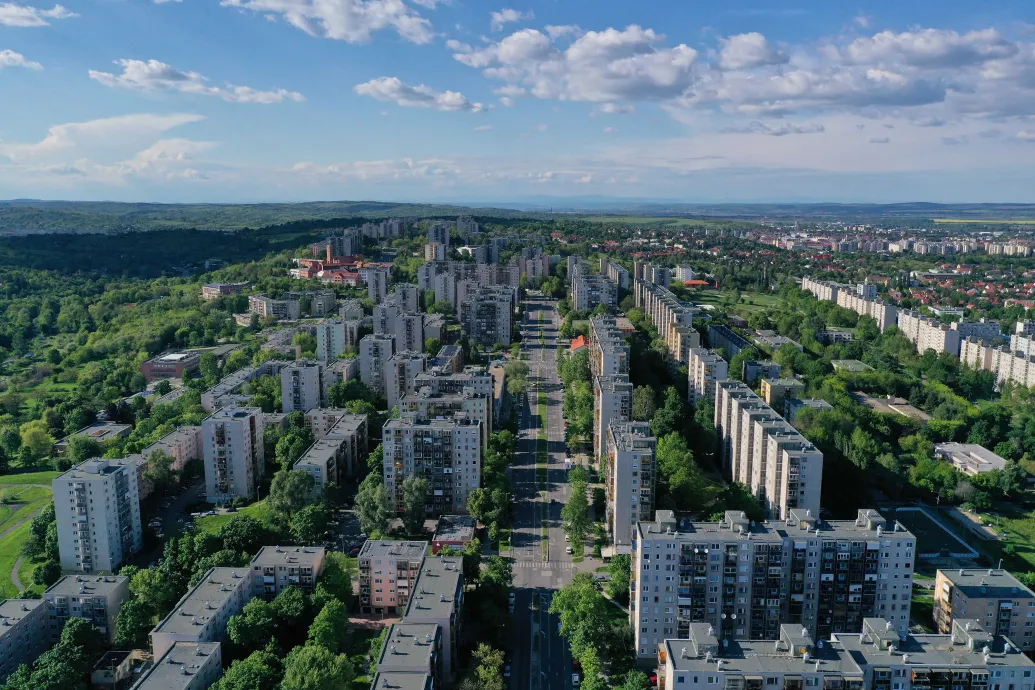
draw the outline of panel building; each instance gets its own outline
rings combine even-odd
[[[612,422],[607,429],[604,460],[606,509],[606,524],[618,553],[630,553],[633,539],[632,532],[638,522],[651,519],[654,513],[656,472],[656,451],[657,439],[653,436],[649,422]]]
[[[896,522],[886,520],[874,510],[860,510],[856,521],[823,521],[807,511],[794,510],[784,520],[755,524],[740,511],[727,511],[723,523],[677,522],[671,511],[658,511],[654,521],[638,523],[633,552],[630,617],[639,658],[653,657],[659,643],[668,638],[688,639],[691,623],[709,623],[719,639],[777,640],[782,624],[794,624],[816,639],[829,639],[832,634],[862,631],[864,619],[879,616],[891,621],[897,634],[907,634],[917,539]]]
[[[263,546],[251,561],[250,568],[256,583],[257,592],[270,601],[288,587],[296,587],[310,594],[314,590],[316,583],[323,571],[326,552],[326,548],[313,546]]]
[[[228,503],[239,497],[251,500],[255,498],[258,485],[265,473],[265,464],[263,438],[264,427],[262,411],[258,408],[233,408],[223,408],[204,420],[202,427],[206,490],[209,501],[217,503]]]
[[[63,577],[45,591],[41,597],[46,606],[47,632],[51,644],[57,643],[65,624],[70,618],[82,618],[93,623],[110,644],[115,639],[117,615],[124,601],[130,596],[129,577],[110,575],[103,576],[69,575]]]
[[[43,599],[9,599],[0,603],[0,682],[5,682],[8,676],[22,664],[29,665],[49,647],[48,622]]]
[[[594,458],[599,459],[604,454],[607,429],[608,425],[615,422],[627,422],[631,419],[633,386],[629,379],[628,375],[616,375],[612,376],[603,375],[594,377],[594,415],[593,440]]]
[[[390,419],[384,426],[382,436],[384,455],[384,481],[399,513],[404,509],[403,484],[406,479],[413,476],[424,478],[428,482],[429,493],[426,511],[429,516],[467,513],[467,500],[471,491],[480,487],[482,447],[482,425],[480,421],[467,420],[462,418],[425,420],[407,419]]]
[[[728,379],[728,363],[718,353],[702,348],[694,348],[689,351],[688,375],[689,379],[688,396],[692,404],[697,405],[700,400],[705,399],[714,403],[716,394],[716,382]]]
[[[114,572],[128,561],[129,557],[141,549],[143,543],[136,464],[122,460],[111,460],[95,458],[79,465],[55,478],[52,483],[61,565],[62,569],[86,572]]]
[[[149,634],[154,658],[160,658],[177,642],[202,642],[221,641],[225,639],[228,619],[232,616],[240,614],[244,606],[258,594],[255,577],[248,568],[217,567],[209,569],[198,583],[187,592],[165,618]]]
[[[385,370],[385,395],[389,411],[396,407],[404,396],[416,390],[416,377],[427,369],[427,355],[415,352],[398,351],[388,360]]]
[[[426,555],[428,544],[422,541],[393,541],[365,540],[358,557],[360,610],[364,614],[394,614],[405,610],[419,571]]]
[[[281,370],[282,409],[285,414],[296,411],[305,411],[323,406],[325,402],[324,397],[325,388],[324,381],[324,366],[323,362],[311,360],[298,360],[290,363]]]
[[[317,346],[317,359],[323,362],[329,362],[336,359],[349,348],[358,348],[359,338],[360,320],[326,319],[315,326]]]
[[[933,617],[940,633],[952,632],[954,623],[963,620],[974,620],[991,634],[1006,636],[1025,653],[1035,651],[1035,594],[1007,571],[1000,569],[938,569],[935,583]]]
[[[313,444],[294,464],[294,469],[306,470],[314,479],[313,494],[317,497],[321,496],[326,484],[333,482],[341,485],[346,478],[354,476],[358,465],[363,462],[368,446],[367,415],[342,414],[332,426],[317,437]]]
[[[589,344],[590,368],[592,375],[617,375],[629,373],[629,365],[630,349],[622,332],[618,327],[616,318],[611,315],[602,315],[590,319]]]
[[[511,343],[511,320],[514,307],[514,290],[510,286],[483,286],[465,297],[460,304],[460,321],[464,332],[474,344],[490,348],[497,344],[509,347]]]
[[[388,361],[392,357],[394,350],[394,338],[390,336],[368,334],[360,340],[359,360],[360,364],[360,380],[378,395],[384,397],[386,393],[386,386],[385,373]]]

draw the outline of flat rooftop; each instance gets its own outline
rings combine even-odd
[[[211,569],[202,580],[184,595],[170,613],[151,632],[170,634],[178,634],[189,633],[199,625],[203,625],[242,587],[248,586],[249,578],[249,571],[247,567],[236,568],[221,567]]]
[[[467,515],[444,515],[439,518],[434,537],[434,541],[456,541],[467,542],[473,539],[476,526],[476,520],[473,516]]]
[[[641,538],[654,539],[665,536],[677,540],[695,541],[717,535],[728,541],[780,541],[786,538],[799,539],[876,539],[878,525],[883,535],[894,535],[901,538],[915,538],[901,523],[886,519],[876,510],[859,510],[859,517],[855,520],[826,521],[800,510],[791,510],[786,520],[780,521],[751,522],[742,511],[727,511],[722,522],[692,522],[688,520],[676,521],[669,511],[656,511],[655,521],[642,521],[636,524]]]
[[[409,672],[392,672],[382,673],[378,672],[375,676],[370,687],[371,690],[427,690],[433,687],[433,677],[427,673]]]
[[[804,660],[785,651],[777,650],[773,641],[739,641],[729,638],[727,647],[721,647],[721,655],[709,655],[698,651],[692,640],[680,639],[669,639],[664,641],[667,656],[677,671],[711,672],[716,670],[718,659],[722,661],[721,671],[725,673],[738,673],[762,676],[767,673],[801,673],[805,668]],[[825,672],[837,676],[857,676],[861,681],[864,674],[858,663],[848,655],[840,652],[827,643],[823,647],[816,647],[809,658],[809,672],[814,673],[816,661],[820,662],[819,672]]]
[[[902,656],[907,655],[909,667],[924,666],[942,668],[991,668],[1007,666],[1025,666],[1035,670],[1035,664],[1025,655],[1019,652],[1003,653],[1006,638],[999,636],[989,636],[990,653],[986,662],[981,645],[971,651],[966,644],[953,644],[951,634],[912,634],[896,641],[894,655],[890,655],[888,649],[881,650],[870,641],[866,633],[854,634],[834,634],[835,641],[829,646],[842,649],[857,663],[883,667],[907,664]]]
[[[853,392],[849,395],[856,401],[877,412],[890,414],[892,413],[926,422],[932,419],[930,415],[911,405],[906,399],[894,397],[876,397],[858,392]]]
[[[200,356],[195,352],[172,352],[156,356],[152,361],[166,363],[176,363],[186,361]]]
[[[150,669],[137,685],[133,686],[133,690],[176,690],[189,688],[195,675],[212,655],[220,655],[220,644],[216,642],[187,642],[177,641],[170,648]]]
[[[0,627],[0,639],[19,622],[33,611],[44,603],[42,599],[9,599],[0,603],[0,619],[3,623]]]
[[[128,582],[129,577],[111,575],[105,576],[83,575],[69,575],[62,578],[44,592],[44,598],[52,596],[87,596],[106,597]]]
[[[84,436],[102,442],[116,438],[128,433],[132,430],[132,425],[109,422],[97,422],[75,432],[67,437],[63,441],[67,442],[67,439],[76,436]]]
[[[76,466],[55,478],[55,481],[79,481],[100,479],[110,475],[126,467],[136,466],[125,459],[111,459],[93,458]]]
[[[323,558],[326,550],[322,547],[296,546],[264,546],[251,561],[251,566],[314,566],[318,560]]]
[[[1035,598],[1035,594],[1007,571],[1000,569],[944,569],[938,571],[966,596],[970,598],[1019,599],[1030,599]]]
[[[364,542],[358,558],[395,558],[422,559],[428,548],[428,542],[410,541],[368,540]]]
[[[396,623],[391,626],[377,663],[379,668],[385,665],[390,665],[396,670],[411,670],[415,672],[423,672],[431,669],[436,646],[439,626],[435,623]]]
[[[832,360],[831,364],[835,370],[843,370],[857,373],[861,373],[869,371],[873,371],[873,368],[859,360],[851,359],[844,360]]]
[[[945,456],[955,463],[964,465],[978,473],[1001,469],[1006,466],[1006,459],[978,444],[963,444],[950,442],[936,444],[935,451],[937,455]]]
[[[449,618],[457,606],[456,599],[460,591],[463,579],[461,557],[452,557],[437,556],[426,558],[420,570],[409,600],[404,618],[404,622],[416,622],[422,620],[439,620]]]

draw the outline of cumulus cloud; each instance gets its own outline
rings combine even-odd
[[[551,39],[557,39],[568,35],[581,33],[581,29],[576,25],[546,25],[545,30]]]
[[[49,20],[70,18],[79,16],[59,4],[48,10],[9,2],[0,4],[0,26],[21,27],[34,27],[49,26]]]
[[[1023,141],[1030,142],[1035,142],[1035,131],[1022,130],[1016,134],[1016,139]]]
[[[42,70],[43,66],[38,62],[33,61],[26,58],[21,54],[14,51],[5,49],[0,51],[0,69],[7,67],[20,67],[37,70]]]
[[[293,26],[313,36],[355,43],[367,42],[376,31],[392,30],[405,40],[419,44],[429,44],[433,38],[430,22],[401,0],[222,0],[221,5],[255,12],[270,18],[280,17]]]
[[[1017,47],[993,28],[961,34],[950,30],[926,29],[917,31],[897,33],[889,31],[880,32],[871,37],[859,38],[840,51],[841,58],[852,64],[902,64],[919,67],[952,68],[968,66],[1007,58],[1017,53]]]
[[[524,13],[514,9],[506,8],[499,11],[492,12],[490,26],[493,31],[498,31],[502,29],[504,25],[532,19],[534,18],[534,13],[530,11]]]
[[[683,44],[670,48],[659,47],[665,38],[651,30],[632,25],[623,30],[611,29],[586,32],[562,50],[549,36],[535,29],[520,30],[482,49],[454,52],[454,58],[465,65],[482,70],[486,77],[525,87],[533,97],[547,99],[598,102],[665,100],[682,95],[694,81],[694,68],[698,55],[696,51]]]
[[[808,134],[821,133],[825,132],[824,125],[817,123],[804,123],[800,125],[785,123],[775,127],[759,121],[753,121],[745,127],[732,127],[721,130],[722,133],[752,134],[760,134],[770,136],[783,136],[795,134]]]
[[[597,115],[631,115],[636,113],[635,107],[630,105],[625,105],[613,103],[605,103],[595,107],[592,114]]]
[[[225,88],[210,86],[206,77],[196,72],[184,72],[157,60],[146,61],[127,59],[121,59],[114,62],[123,69],[120,75],[93,70],[89,70],[89,77],[108,87],[121,88],[145,92],[160,91],[177,91],[190,94],[217,97],[225,101],[235,103],[270,104],[283,102],[287,100],[298,102],[306,100],[300,93],[279,89],[268,91],[258,90],[250,87],[227,84]]]
[[[719,64],[722,69],[731,70],[750,69],[765,66],[784,64],[789,61],[789,57],[775,48],[761,33],[753,32],[733,36],[722,40],[722,47],[719,57]]]
[[[481,112],[486,109],[483,104],[469,101],[463,94],[453,91],[440,91],[423,84],[415,86],[408,85],[395,77],[381,77],[355,86],[354,90],[357,94],[374,98],[378,100],[393,102],[402,107],[417,107],[445,111]]]

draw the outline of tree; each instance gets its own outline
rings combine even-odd
[[[320,579],[320,584],[329,595],[342,602],[347,604],[352,596],[352,582],[346,554],[335,551],[330,551],[325,555],[324,569]]]
[[[504,690],[506,686],[503,674],[504,655],[501,650],[495,649],[484,643],[480,643],[473,653],[473,658],[476,663],[472,679],[477,681],[476,687],[482,690]]]
[[[312,475],[304,470],[289,470],[283,469],[276,474],[272,480],[267,501],[268,507],[275,512],[289,518],[311,501],[313,488],[315,481]]]
[[[34,459],[48,456],[55,442],[54,438],[50,435],[48,426],[44,420],[38,419],[23,424],[19,430],[20,434],[21,448],[28,451]]]
[[[230,520],[221,526],[217,534],[218,538],[223,543],[223,548],[240,553],[254,553],[260,546],[269,542],[270,535],[268,529],[256,519],[247,515],[238,514],[233,516]]]
[[[59,644],[66,648],[73,648],[81,650],[87,661],[94,659],[103,651],[106,646],[104,639],[99,630],[92,622],[84,618],[72,617],[67,619],[61,632]]]
[[[571,541],[573,549],[576,555],[582,555],[585,537],[589,529],[588,501],[586,489],[586,485],[582,483],[570,484],[571,494],[568,503],[563,506],[561,516],[565,526],[565,531]]]
[[[230,617],[227,623],[227,635],[233,643],[247,650],[255,650],[263,647],[276,635],[278,622],[275,606],[271,603],[259,598],[254,598],[243,607],[241,614]]]
[[[630,556],[626,554],[618,554],[612,558],[608,566],[609,581],[608,586],[608,594],[614,600],[624,606],[629,604],[629,596],[631,561]]]
[[[37,566],[33,572],[32,579],[33,583],[44,587],[48,587],[56,582],[61,578],[62,570],[60,563],[52,559],[48,559]]]
[[[425,508],[430,494],[428,482],[424,478],[412,476],[404,480],[402,487],[404,508],[403,519],[405,528],[408,534],[415,535],[422,532],[425,515]]]
[[[651,423],[652,430],[656,437],[660,438],[674,432],[685,431],[689,415],[686,403],[674,387],[669,387],[666,391],[663,405],[656,413]]]
[[[361,381],[356,379],[346,381],[342,381],[335,384],[328,390],[328,399],[331,407],[340,408],[344,408],[347,402],[357,400],[371,403],[375,402],[377,396],[373,391]]]
[[[147,467],[144,473],[144,479],[150,481],[156,493],[164,494],[176,484],[178,474],[172,469],[173,459],[159,448],[147,456]]]
[[[290,533],[297,544],[310,545],[319,543],[327,530],[330,519],[330,512],[324,505],[314,504],[304,507],[292,516],[290,523]]]
[[[218,359],[216,355],[211,352],[206,352],[201,355],[199,359],[199,372],[202,377],[211,380],[218,380],[220,372]]]
[[[285,659],[284,666],[285,671],[281,686],[281,690],[348,690],[356,675],[353,667],[347,656],[334,654],[323,647],[314,645],[305,645],[291,650]]]
[[[73,436],[68,439],[66,454],[76,464],[84,462],[89,459],[102,456],[104,451],[102,444],[95,439],[85,436]]]
[[[513,576],[512,563],[508,560],[502,557],[496,555],[487,557],[485,570],[481,573],[480,582],[482,587],[491,586],[495,587],[502,591],[509,590],[513,584]]]
[[[706,496],[706,483],[683,437],[674,432],[659,439],[657,446],[657,460],[658,480],[663,490],[661,504],[670,509],[681,511],[695,511],[704,507],[702,501]]]
[[[650,421],[653,417],[657,409],[653,390],[647,386],[637,386],[633,392],[633,401],[632,414],[635,421]]]
[[[609,628],[609,607],[613,606],[597,590],[589,573],[577,573],[570,584],[560,590],[554,595],[549,612],[561,617],[561,634],[569,641],[572,657],[582,660],[584,669],[588,677],[589,671],[586,667],[586,655],[588,650],[602,648]]]
[[[247,658],[235,660],[212,687],[212,690],[274,690],[279,682],[283,672],[280,659],[271,647],[253,652]]]
[[[166,395],[172,391],[172,385],[167,379],[163,379],[158,381],[155,385],[153,389],[155,394],[159,397]]]
[[[154,626],[155,617],[147,605],[138,599],[130,599],[122,604],[116,617],[116,627],[115,646],[120,649],[141,648],[147,644],[149,632]]]
[[[31,520],[28,540],[23,544],[22,554],[30,558],[38,558],[43,556],[45,550],[48,526],[56,521],[54,503],[50,503],[44,509]]]
[[[347,631],[348,623],[348,614],[343,603],[334,598],[326,603],[309,628],[307,644],[320,646],[332,653],[338,653],[343,645]]]
[[[179,594],[163,570],[157,567],[143,568],[133,575],[129,584],[130,589],[139,601],[155,614],[160,614],[168,610],[176,601]]]
[[[388,491],[381,481],[371,482],[365,480],[361,484],[355,503],[355,507],[358,514],[362,531],[372,536],[387,534],[390,522],[394,512],[394,506]],[[368,479],[376,476],[380,481],[380,475],[368,475]]]

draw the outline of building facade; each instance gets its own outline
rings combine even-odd
[[[412,418],[388,420],[383,427],[382,440],[384,452],[384,482],[398,512],[404,511],[403,484],[408,477],[422,477],[427,481],[429,492],[425,513],[432,516],[467,513],[467,500],[472,490],[480,487],[482,449],[481,445],[482,425],[480,421],[474,421],[462,418],[418,420]]]
[[[651,519],[655,505],[656,455],[657,439],[653,436],[649,422],[613,422],[608,426],[605,448],[605,479],[606,523],[613,543],[619,553],[630,553],[633,540],[632,532],[638,522]]]
[[[233,407],[221,409],[203,421],[202,430],[206,488],[209,501],[217,503],[228,503],[239,497],[251,500],[255,498],[258,485],[265,473],[265,464],[263,438],[264,428],[262,411],[258,408],[240,408]]]

